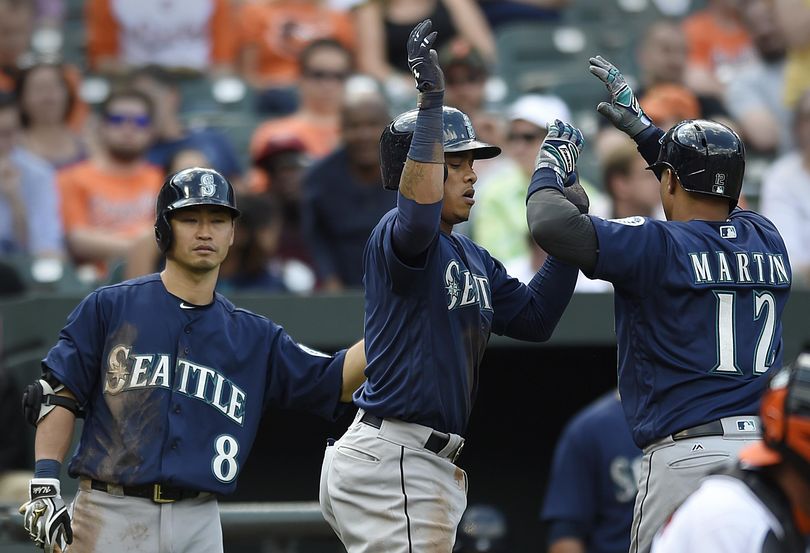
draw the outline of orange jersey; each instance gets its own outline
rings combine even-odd
[[[163,174],[156,166],[143,164],[131,173],[124,175],[107,172],[92,161],[85,161],[66,168],[58,173],[57,179],[60,195],[62,217],[66,235],[76,229],[99,229],[114,235],[125,237],[134,237],[154,224],[154,213],[156,197],[163,181]]]
[[[354,47],[354,38],[352,22],[348,15],[325,7],[311,4],[286,3],[282,1],[274,3],[258,2],[247,3],[242,6],[239,15],[241,46],[255,48],[257,57],[257,67],[252,69],[256,74],[270,83],[286,85],[294,84],[300,75],[298,57],[304,47],[315,40],[326,38],[336,39],[352,51]]]
[[[750,37],[742,25],[720,25],[713,14],[705,11],[694,13],[683,21],[683,29],[689,45],[689,62],[712,70],[722,65],[733,65],[753,56],[753,49]]]

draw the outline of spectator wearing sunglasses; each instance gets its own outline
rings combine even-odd
[[[301,53],[312,42],[323,39],[334,39],[349,49],[353,49],[355,41],[353,24],[348,14],[333,8],[328,3],[317,0],[276,0],[272,2],[243,2],[238,11],[240,46],[240,70],[244,78],[257,90],[257,109],[261,112],[277,115],[286,115],[296,110],[297,100],[296,85],[302,76]]]
[[[311,43],[301,52],[300,61],[302,75],[299,86],[300,105],[297,111],[289,116],[265,122],[255,131],[251,140],[251,153],[254,158],[267,143],[280,137],[295,137],[303,142],[307,154],[313,159],[322,158],[336,147],[340,138],[340,110],[343,102],[345,81],[351,74],[353,67],[353,60],[350,52],[340,43],[331,39],[321,39]]]
[[[96,149],[89,159],[60,171],[58,177],[62,213],[68,250],[75,263],[93,268],[98,279],[105,279],[110,262],[124,256],[132,245],[146,233],[151,233],[154,220],[154,203],[163,179],[159,168],[148,163],[145,155],[152,143],[153,127],[153,107],[149,97],[138,91],[129,89],[113,92],[101,106]]]

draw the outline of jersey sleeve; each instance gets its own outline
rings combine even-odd
[[[98,292],[93,292],[82,301],[68,317],[66,325],[60,332],[58,341],[42,362],[43,368],[51,371],[58,380],[74,393],[81,404],[87,403],[98,381],[101,370],[105,331],[105,324]]]
[[[419,263],[409,264],[399,258],[395,250],[393,236],[397,213],[395,209],[385,216],[372,233],[369,240],[368,256],[365,262],[365,274],[382,271],[390,289],[399,294],[405,294],[413,290],[415,282],[419,282],[427,264],[427,260],[436,244],[436,237]]]
[[[665,222],[638,216],[621,219],[609,220],[590,215],[597,235],[598,245],[597,263],[592,275],[587,276],[611,282],[616,288],[631,292],[639,296],[644,295],[650,286],[658,282],[663,265],[662,261],[670,256],[672,246],[664,226]]]
[[[271,341],[268,364],[268,376],[264,404],[272,404],[276,407],[311,412],[330,420],[338,417],[343,411],[340,401],[343,378],[343,367],[346,350],[342,350],[333,355],[320,352],[297,343],[287,332],[270,322]]]
[[[571,265],[567,265],[555,259],[549,259],[535,276],[528,286],[508,274],[501,262],[484,253],[490,259],[491,267],[489,276],[492,289],[492,301],[494,310],[492,331],[499,335],[505,335],[519,339],[543,341],[549,338],[560,319],[572,296],[578,275],[578,269]]]
[[[595,516],[597,499],[596,495],[597,483],[594,479],[598,469],[595,465],[593,454],[583,443],[589,437],[581,435],[581,429],[575,422],[563,431],[554,453],[549,481],[540,518],[547,522],[556,521],[577,522],[584,535],[588,535]]]

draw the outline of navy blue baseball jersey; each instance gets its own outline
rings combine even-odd
[[[552,468],[541,514],[542,520],[550,525],[549,543],[564,537],[575,537],[584,541],[587,553],[626,553],[630,546],[630,533],[642,451],[634,444],[616,392],[612,391],[587,406],[574,416],[563,431],[555,449]]]
[[[782,364],[782,315],[789,293],[792,275],[784,242],[772,222],[754,212],[735,209],[725,221],[664,222],[637,216],[615,221],[592,216],[600,251],[593,276],[614,283],[619,385],[622,402],[635,442],[641,447],[674,432],[727,416],[756,414],[765,379],[759,377]]]
[[[264,317],[237,308],[218,293],[210,305],[193,307],[168,292],[157,273],[94,291],[70,315],[57,343],[42,362],[72,392],[87,411],[80,442],[69,466],[69,473],[123,485],[162,483],[224,494],[234,491],[238,474],[252,445],[265,405],[310,411],[331,419],[339,413],[344,350],[332,357],[297,344],[281,327]]]
[[[464,235],[437,232],[420,266],[408,266],[399,259],[393,248],[392,235],[397,208],[384,216],[372,232],[364,252],[366,376],[368,380],[354,395],[355,404],[373,414],[426,425],[440,431],[461,434],[466,427],[477,392],[479,366],[491,332],[526,339],[544,340],[550,336],[571,296],[578,269],[550,259],[528,287],[507,274],[502,264]]]

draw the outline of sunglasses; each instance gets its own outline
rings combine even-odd
[[[469,75],[465,77],[454,77],[446,79],[446,84],[452,86],[457,86],[467,84],[481,84],[486,80],[483,75]]]
[[[330,80],[345,81],[348,77],[348,73],[344,72],[331,71],[325,70],[312,69],[304,72],[304,76],[311,79],[316,80]]]
[[[106,115],[106,122],[112,125],[119,126],[129,123],[140,128],[147,128],[151,123],[151,118],[147,115],[128,115],[111,113]]]
[[[540,133],[509,133],[507,136],[507,140],[511,142],[519,141],[528,142],[532,142],[543,139],[544,135]]]

